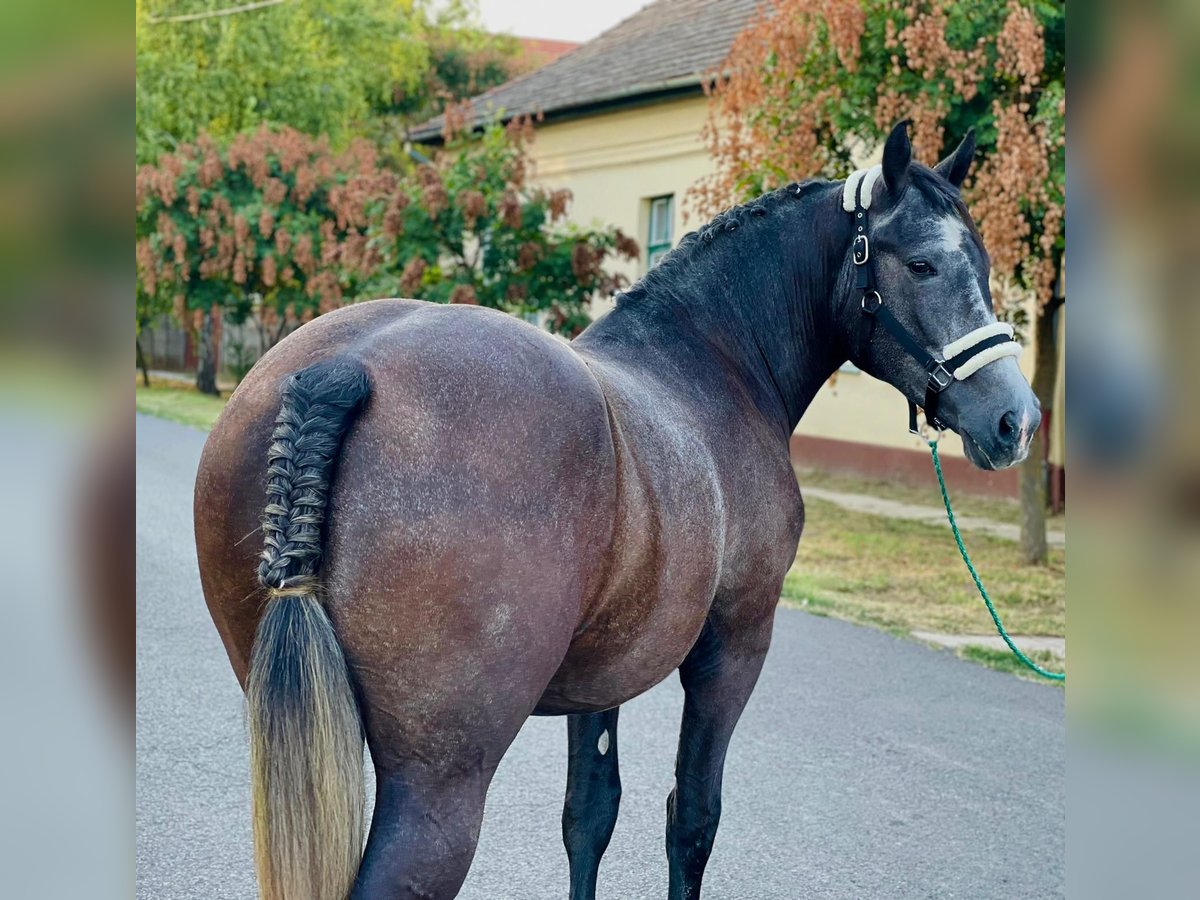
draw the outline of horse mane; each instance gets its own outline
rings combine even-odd
[[[762,195],[748,202],[728,208],[714,216],[708,223],[684,235],[675,248],[628,289],[619,294],[618,301],[628,299],[635,300],[654,293],[660,289],[669,289],[676,281],[681,272],[705,252],[710,244],[722,234],[734,233],[751,219],[767,216],[779,206],[802,197],[819,187],[834,183],[824,179],[811,179],[801,182],[794,182]]]
[[[670,294],[686,271],[705,254],[710,245],[722,235],[736,232],[753,218],[765,217],[782,205],[803,198],[820,188],[839,183],[827,179],[816,178],[791,183],[739,205],[733,206],[719,213],[706,224],[684,235],[678,245],[628,289],[617,295],[618,304],[665,292]],[[978,249],[987,256],[982,239],[958,189],[934,170],[914,161],[909,168],[909,185],[917,190],[939,212],[958,216],[968,229]]]

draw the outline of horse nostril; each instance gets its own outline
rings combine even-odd
[[[1015,412],[1010,410],[1005,413],[1002,417],[999,424],[999,436],[1003,439],[1008,439],[1013,437],[1018,431],[1018,420]]]

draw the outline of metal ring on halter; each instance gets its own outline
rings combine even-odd
[[[873,290],[864,293],[861,299],[861,307],[864,312],[873,312],[879,309],[882,305],[882,298],[878,291]],[[876,299],[869,310],[868,308],[867,301],[870,296]]]
[[[922,438],[928,442],[935,443],[940,441],[946,430],[939,428],[934,428],[930,424],[927,418],[920,424],[919,433]],[[930,438],[931,431],[936,432],[936,437]]]

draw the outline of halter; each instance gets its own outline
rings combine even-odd
[[[923,407],[927,425],[939,430],[947,429],[937,415],[940,395],[956,381],[962,381],[990,363],[1007,356],[1018,357],[1023,349],[1014,339],[1012,325],[995,322],[973,330],[942,348],[940,359],[929,352],[885,305],[876,285],[867,227],[874,185],[881,175],[881,166],[851,173],[843,188],[843,208],[854,215],[855,235],[852,247],[856,290],[861,292],[861,307],[866,325],[866,344],[872,339],[875,322],[880,323],[897,341],[905,351],[923,367],[928,376]],[[909,400],[909,432],[919,434],[916,404]]]

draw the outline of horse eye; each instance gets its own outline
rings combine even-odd
[[[935,274],[935,271],[929,263],[923,260],[915,260],[907,264],[908,269],[913,273],[917,275],[928,275]]]

